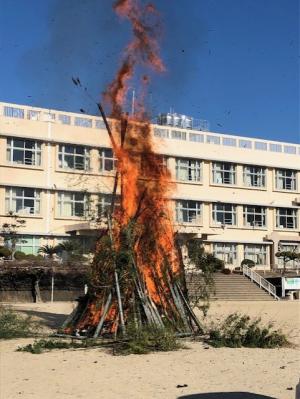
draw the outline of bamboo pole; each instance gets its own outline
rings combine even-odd
[[[102,316],[101,317],[96,329],[94,333],[94,334],[93,338],[97,338],[99,335],[103,326],[105,319],[106,316],[110,306],[112,298],[112,296],[111,292],[110,292],[104,307]]]

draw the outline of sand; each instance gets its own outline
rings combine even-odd
[[[214,349],[200,343],[188,343],[189,348],[175,352],[115,357],[101,349],[57,351],[35,355],[14,351],[17,347],[33,341],[32,339],[20,339],[1,342],[0,372],[0,399],[68,399],[72,398],[139,399],[149,398],[172,399],[198,394],[189,398],[209,399],[251,399],[259,396],[251,396],[247,393],[256,394],[278,399],[295,399],[295,387],[299,380],[299,369],[300,352],[297,347],[285,349],[232,349],[228,348]],[[252,316],[260,315],[265,322],[273,321],[285,331],[293,342],[299,342],[300,302],[277,302],[214,302],[209,312],[210,319],[218,319],[234,311],[246,312]],[[13,307],[39,317],[48,328],[55,328],[72,309],[73,304],[69,303],[18,304]],[[224,393],[221,395],[204,395],[204,393]],[[239,397],[232,392],[243,392]],[[185,383],[187,387],[177,388]]]

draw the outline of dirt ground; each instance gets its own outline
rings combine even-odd
[[[139,399],[173,399],[177,398],[196,399],[253,399],[258,398],[295,399],[295,388],[299,380],[300,351],[298,347],[285,349],[232,349],[228,348],[214,349],[200,343],[187,343],[188,349],[173,352],[144,355],[135,355],[115,357],[103,349],[57,351],[36,355],[14,351],[17,347],[33,341],[32,339],[1,341],[0,368],[0,399],[67,399],[72,398]],[[243,312],[255,317],[260,316],[264,322],[272,321],[285,332],[294,343],[299,343],[300,309],[300,302],[271,302],[214,302],[209,311],[209,320],[217,320],[235,311]],[[74,304],[57,302],[40,304],[15,304],[14,308],[40,319],[47,329],[56,329],[71,311]]]

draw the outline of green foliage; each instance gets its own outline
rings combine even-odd
[[[26,254],[24,252],[20,251],[16,251],[14,254],[14,258],[17,260],[22,260],[26,259]]]
[[[32,321],[31,317],[23,317],[10,309],[0,306],[0,339],[7,339],[28,337],[31,336],[38,331],[38,326],[36,322]]]
[[[41,340],[36,340],[31,344],[18,348],[17,351],[28,352],[34,354],[40,354],[46,351],[49,351],[57,349],[76,349],[85,348],[93,346],[100,346],[99,343],[93,342],[93,343],[86,340],[82,342],[68,342],[60,340],[51,340],[39,339]]]
[[[241,261],[241,266],[243,266],[244,265],[249,267],[250,268],[251,268],[255,266],[255,262],[253,260],[249,259],[243,259],[242,263]]]
[[[59,247],[57,246],[48,245],[44,245],[39,248],[38,252],[43,254],[49,257],[49,258],[53,258],[53,256],[59,252]]]
[[[190,260],[198,270],[202,270],[204,272],[215,272],[221,270],[224,266],[224,262],[216,257],[210,253],[206,253],[198,239],[192,239],[187,242],[188,255]]]
[[[224,268],[222,271],[223,274],[229,275],[233,272],[230,271],[232,270],[228,268]]]
[[[11,255],[12,251],[8,248],[4,246],[1,246],[0,249],[0,257],[9,258]]]
[[[287,346],[289,343],[285,335],[281,332],[277,330],[272,330],[272,324],[265,326],[261,324],[261,319],[259,318],[253,320],[252,321],[248,315],[243,315],[236,313],[232,313],[218,326],[214,324],[207,334],[209,334],[208,343],[215,347],[230,347],[234,348],[239,347],[264,348],[277,348]]]
[[[139,328],[131,327],[130,326],[127,332],[129,339],[115,344],[113,351],[114,355],[145,354],[152,352],[157,352],[161,351],[165,352],[178,350],[184,348],[184,347],[177,339],[175,335],[172,331],[165,329],[161,329],[147,326]]]

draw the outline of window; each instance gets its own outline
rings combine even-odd
[[[266,176],[265,168],[260,167],[256,166],[244,166],[243,175],[244,185],[248,187],[265,187],[265,174]]]
[[[40,111],[32,110],[28,110],[27,115],[27,119],[32,120],[39,120],[40,116]]]
[[[253,261],[256,265],[266,265],[267,263],[267,250],[265,245],[245,245],[244,248],[244,259],[249,259]]]
[[[236,180],[236,167],[234,164],[230,163],[226,163],[214,162],[212,167],[213,177],[213,183],[220,184],[235,184]]]
[[[299,254],[300,252],[300,245],[295,243],[291,244],[283,243],[285,244],[280,243],[278,247],[278,251],[283,252],[285,251]],[[291,260],[286,262],[286,268],[297,268],[298,264],[298,262],[296,258],[295,260]],[[284,267],[284,263],[282,258],[277,258],[277,263],[279,267]]]
[[[16,246],[16,250],[24,252],[25,254],[29,254],[38,255],[38,251],[41,245],[41,238],[37,236],[33,236],[21,235],[17,238]],[[5,243],[5,245],[9,248],[11,248],[12,244],[10,239],[8,237],[8,239]]]
[[[263,142],[261,142],[255,141],[255,149],[258,150],[267,151],[267,143]]]
[[[189,133],[189,140],[193,142],[204,142],[204,135],[195,133]]]
[[[98,197],[98,215],[99,217],[103,217],[107,216],[107,212],[111,211],[110,210],[112,198],[112,195],[110,194],[100,194]],[[121,207],[120,206],[120,198],[118,195],[115,199],[115,208]]]
[[[284,152],[290,154],[296,154],[296,147],[294,146],[284,146]]]
[[[79,217],[84,216],[87,209],[87,194],[80,192],[77,193],[73,192],[63,192],[58,194],[58,212],[59,216],[66,217],[71,217],[75,216]]]
[[[224,261],[225,264],[235,264],[237,259],[237,248],[235,244],[223,243],[215,243],[213,246],[213,255],[217,258]]]
[[[75,126],[86,127],[91,128],[92,126],[92,119],[80,117],[75,117]]]
[[[277,228],[296,229],[297,227],[297,211],[296,209],[288,208],[277,208],[276,213],[276,226]]]
[[[269,150],[273,152],[282,152],[282,145],[278,144],[270,143],[269,146]]]
[[[221,204],[217,203],[219,204],[213,204],[213,220],[214,224],[223,225],[236,225],[236,206],[231,204]]]
[[[201,202],[197,201],[187,200],[179,200],[177,201],[176,202],[176,221],[180,223],[200,223],[201,221],[201,208],[202,206]]]
[[[66,145],[59,145],[59,167],[64,169],[89,170],[89,150],[82,146]]]
[[[40,214],[40,191],[32,188],[15,188],[11,187],[6,189],[5,203],[6,213],[10,212],[24,214]]]
[[[11,163],[36,166],[41,166],[41,145],[38,141],[28,140],[17,139],[7,139],[7,161]]]
[[[265,207],[257,206],[244,206],[243,208],[243,212],[244,226],[259,227],[265,227],[266,225],[266,209]]]
[[[193,181],[197,182],[201,181],[201,161],[199,160],[192,159],[176,158],[176,179],[182,181]]]
[[[295,191],[296,189],[296,180],[297,172],[293,170],[283,169],[280,169],[276,170],[276,178],[275,176],[276,182],[276,189],[284,190],[288,190]]]
[[[227,146],[231,146],[235,147],[236,145],[236,139],[228,137],[224,137],[223,140],[223,145]]]
[[[4,106],[4,116],[8,117],[19,118],[24,119],[24,110],[20,108],[12,107],[8,106]]]
[[[71,123],[71,117],[68,115],[63,114],[59,114],[58,118],[61,123],[63,124],[70,125]]]
[[[169,138],[169,131],[168,129],[158,128],[154,128],[154,136],[162,138]]]
[[[251,149],[252,147],[252,142],[250,140],[240,139],[239,142],[239,146],[240,148],[244,148]]]
[[[172,129],[171,134],[172,139],[182,140],[186,140],[186,132],[183,131],[173,130]]]
[[[216,136],[208,135],[206,137],[206,142],[212,144],[220,144],[220,137]]]
[[[116,169],[117,161],[118,160],[114,157],[113,150],[108,148],[102,148],[99,150],[100,162],[100,171],[112,171]]]
[[[105,129],[106,127],[104,122],[101,118],[100,120],[96,120],[95,123],[95,127],[98,129]]]

